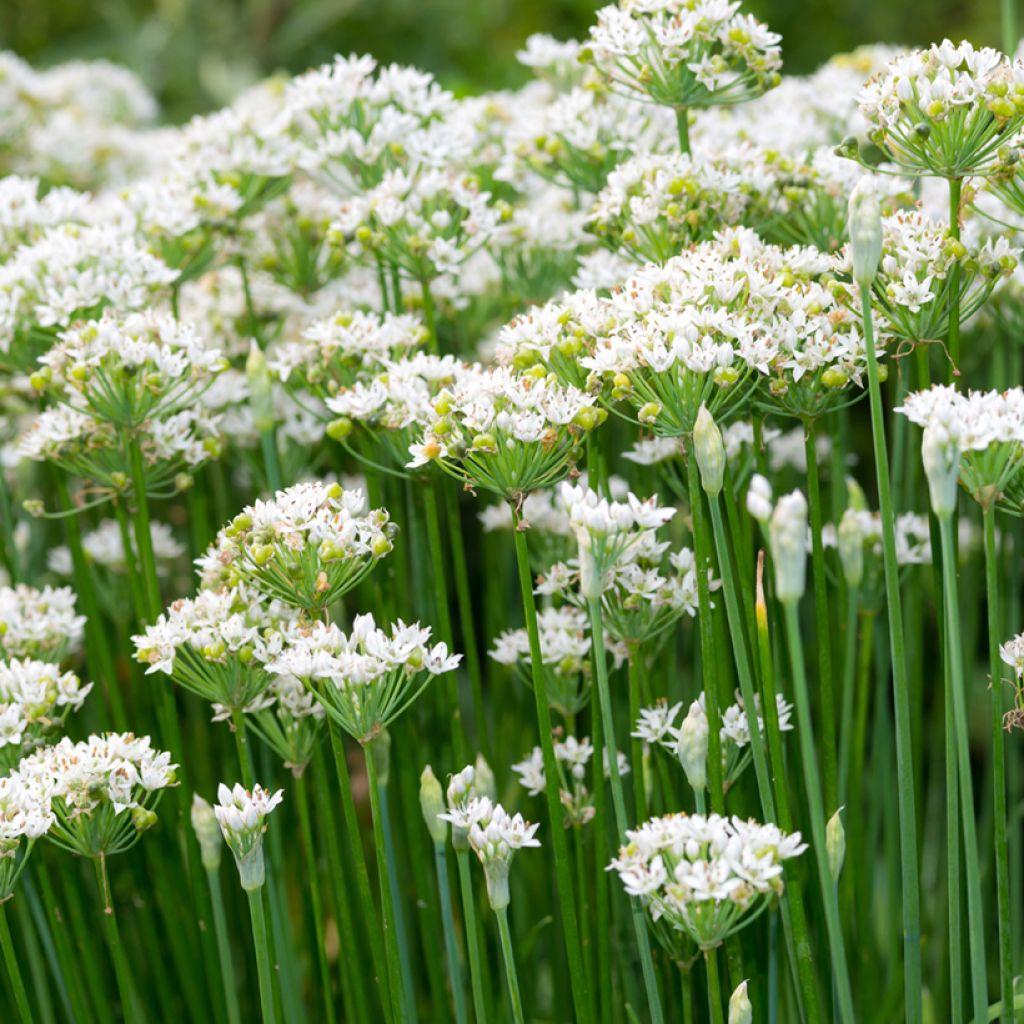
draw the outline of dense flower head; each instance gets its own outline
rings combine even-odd
[[[0,904],[11,896],[35,841],[47,833],[56,820],[51,808],[49,795],[45,787],[15,771],[0,777]]]
[[[362,491],[347,491],[339,484],[312,482],[299,484],[277,492],[273,499],[255,501],[223,528],[203,563],[239,580],[245,580],[268,597],[317,613],[356,585],[392,547],[393,526],[385,509],[366,511]]]
[[[0,650],[6,658],[31,658],[54,662],[60,661],[65,654],[81,647],[86,617],[76,614],[76,596],[70,587],[49,587],[35,588],[23,583],[12,587],[0,587]]]
[[[262,837],[266,829],[265,819],[283,800],[283,790],[271,793],[256,783],[250,790],[237,783],[232,789],[222,783],[218,786],[218,801],[212,809],[224,839],[235,857],[243,889],[250,891],[260,888],[266,879],[262,850]]]
[[[654,921],[667,925],[667,931],[655,931],[673,949],[680,932],[702,949],[713,949],[743,926],[761,903],[783,892],[783,862],[801,854],[806,848],[799,833],[785,834],[774,825],[711,814],[707,816],[678,813],[651,819],[626,834],[627,841],[609,867],[617,872],[628,895],[639,897]]]
[[[749,15],[739,13],[739,3],[704,0],[624,0],[599,10],[585,53],[613,86],[644,100],[679,109],[731,104],[746,101],[778,83],[781,58],[778,35]]]

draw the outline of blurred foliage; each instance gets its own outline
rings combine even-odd
[[[583,37],[598,5],[591,0],[157,0],[1,0],[0,46],[44,66],[73,58],[106,58],[136,69],[159,97],[170,121],[222,105],[246,85],[275,71],[297,72],[330,59],[335,52],[370,52],[382,61],[414,64],[430,70],[457,92],[514,86],[527,77],[513,57],[529,33],[544,31],[561,38]],[[782,34],[787,71],[810,72],[833,53],[874,41],[910,44],[965,37],[977,43],[998,44],[998,3],[994,0],[930,0],[924,7],[902,0],[750,0],[744,6]]]

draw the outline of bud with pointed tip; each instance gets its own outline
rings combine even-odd
[[[869,175],[861,178],[850,195],[849,206],[848,228],[854,281],[862,287],[869,287],[875,278],[881,257],[883,241],[881,210],[873,180]]]
[[[808,526],[807,519],[807,503],[801,491],[795,491],[777,501],[770,525],[771,548],[775,569],[776,596],[782,604],[797,603],[805,593]]]
[[[221,830],[211,805],[198,794],[194,794],[191,812],[191,822],[200,846],[202,864],[206,871],[215,871],[220,867],[223,838]]]
[[[752,1005],[747,992],[748,983],[745,979],[739,984],[730,997],[728,1011],[728,1024],[753,1024]]]
[[[474,793],[479,796],[485,796],[493,801],[497,799],[496,781],[493,771],[482,754],[478,754],[474,764]]]
[[[960,452],[955,440],[944,432],[930,426],[925,428],[922,440],[922,460],[928,482],[930,496],[933,512],[940,521],[948,519],[956,509],[957,501],[957,487],[959,476]]]
[[[702,485],[706,493],[714,499],[722,490],[725,464],[725,449],[720,430],[706,406],[702,403],[695,421],[693,433],[693,448],[700,472]]]
[[[709,728],[706,714],[698,701],[694,701],[690,706],[688,713],[681,725],[678,734],[676,753],[689,783],[695,792],[702,792],[707,786],[707,765],[709,741]]]
[[[846,583],[851,588],[857,588],[862,582],[864,565],[864,537],[861,525],[860,515],[854,508],[848,507],[842,516],[837,531],[837,548]]]
[[[838,882],[845,859],[846,845],[845,830],[841,818],[843,808],[839,808],[829,820],[826,829],[826,850],[830,872],[834,881]]]
[[[448,829],[447,823],[438,817],[447,810],[440,783],[434,774],[429,763],[424,769],[421,775],[419,796],[421,809],[428,831],[435,846],[443,845],[447,837]]]
[[[256,429],[262,433],[273,428],[274,418],[271,375],[264,355],[258,344],[253,340],[246,363],[246,372],[250,393],[250,404]]]

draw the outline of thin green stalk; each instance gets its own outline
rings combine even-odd
[[[946,383],[951,383],[960,365],[960,269],[959,260],[954,260],[949,271],[950,294],[949,313],[949,331],[948,340],[949,358],[947,362]],[[959,240],[960,236],[959,218],[962,188],[961,178],[952,178],[948,180],[949,196],[949,230],[951,238]]]
[[[459,957],[457,938],[453,914],[446,856],[446,846],[443,842],[434,844],[434,856],[438,887],[438,894],[441,912],[446,952],[446,958],[456,1024],[467,1024],[468,1018]]]
[[[507,984],[512,1010],[513,1021],[517,1024],[525,1024],[513,949],[508,922],[507,907],[503,907],[495,911],[498,924]]]
[[[335,1016],[330,970],[327,958],[324,924],[323,904],[313,838],[308,789],[305,775],[303,771],[294,780],[306,868],[313,922],[320,981],[324,1003],[325,1020],[330,1024],[334,1024]]]
[[[275,493],[283,488],[283,477],[277,445],[276,429],[272,426],[260,431],[261,450],[263,457],[264,469],[268,488],[271,493]]]
[[[135,541],[138,557],[147,617],[150,622],[155,621],[161,610],[161,603],[158,578],[150,528],[150,518],[143,456],[137,439],[132,438],[128,444],[135,506]]]
[[[963,936],[961,902],[961,881],[960,836],[957,824],[959,799],[958,769],[955,758],[947,755],[945,759],[946,820],[947,920],[951,1018],[955,1020],[964,1011],[963,954]],[[952,683],[947,657],[944,674],[944,725],[946,738],[955,735],[953,711]]]
[[[807,470],[807,489],[812,549],[812,564],[818,669],[819,717],[818,733],[821,741],[825,810],[830,815],[838,806],[836,723],[832,665],[831,628],[823,538],[823,517],[816,447],[816,425],[814,419],[807,419],[804,425],[805,450]]]
[[[1013,970],[1008,832],[1007,825],[1006,770],[1005,745],[1003,727],[1003,692],[1002,663],[999,652],[999,640],[1002,634],[999,600],[999,589],[994,506],[986,503],[983,508],[988,638],[992,719],[994,854],[996,869],[1000,980],[1000,996],[1004,1008],[1003,1017],[1004,1024],[1012,1024]]]
[[[93,861],[100,896],[103,903],[102,911],[103,927],[114,968],[119,997],[124,1020],[129,1024],[143,1019],[134,995],[130,970],[121,939],[117,918],[112,903],[106,869],[106,856],[100,853]]]
[[[590,1002],[586,981],[572,878],[571,860],[564,825],[564,815],[559,792],[557,767],[554,754],[551,721],[533,591],[526,538],[518,510],[513,506],[513,533],[521,595],[530,648],[533,689],[546,782],[545,789],[555,863],[563,933],[567,953],[574,1006],[579,1020],[590,1020]]]
[[[725,1024],[725,1018],[723,1010],[723,995],[721,988],[718,960],[718,953],[717,948],[704,950],[704,956],[707,972],[707,987],[710,1019],[713,1024]]]
[[[593,999],[594,987],[594,979],[591,949],[592,924],[589,911],[589,887],[587,877],[588,860],[585,853],[583,828],[575,824],[572,829],[573,839],[573,852],[576,869],[576,888],[580,919],[580,926],[583,943],[584,962],[588,989]],[[603,776],[599,782],[603,786]]]
[[[487,1008],[484,998],[484,981],[482,971],[480,952],[480,939],[476,904],[472,882],[469,850],[456,848],[456,855],[466,936],[466,943],[475,1019],[478,1023],[487,1020]]]
[[[850,775],[850,763],[853,736],[854,702],[856,686],[857,636],[860,602],[860,587],[847,587],[847,593],[844,638],[844,653],[840,722],[839,776],[838,783],[837,806],[845,803]]]
[[[226,1011],[229,1024],[240,1024],[241,1017],[238,1000],[233,960],[218,869],[211,868],[206,870],[210,889],[214,928],[222,978]]]
[[[855,1024],[854,1009],[836,890],[829,868],[825,836],[825,816],[820,780],[817,769],[809,695],[800,634],[797,602],[788,602],[783,605],[787,641],[790,657],[798,722],[796,730],[800,739],[803,775],[809,808],[812,842],[827,929],[840,1020],[844,1024]]]
[[[602,757],[594,757],[592,761],[592,782],[594,817],[592,832],[594,845],[594,873],[596,940],[597,996],[599,1018],[603,1024],[610,1024],[613,1012],[612,958],[610,949],[612,933],[610,921],[610,892],[607,868],[608,860],[606,817],[607,796]],[[592,742],[595,750],[604,750],[604,744],[602,716],[591,707],[591,722]]]
[[[711,560],[711,543],[703,510],[699,472],[691,441],[687,457],[687,475],[697,580],[701,667],[709,732],[708,743],[708,779],[712,811],[724,814],[724,782],[722,772],[720,691],[715,654],[714,623],[707,568]]]
[[[960,825],[963,841],[967,899],[969,940],[968,947],[971,972],[974,1019],[985,1020],[988,1004],[982,893],[977,839],[976,812],[974,805],[967,718],[960,617],[952,517],[947,515],[940,520],[943,590],[955,736],[955,752],[958,766],[960,801]],[[953,757],[954,752],[947,747],[946,756]]]
[[[254,947],[257,967],[260,1001],[263,1024],[275,1024],[276,1012],[268,934],[263,899],[263,886],[247,892],[250,912]]]
[[[392,992],[384,982],[387,976],[386,961],[383,937],[370,888],[368,872],[362,843],[359,819],[356,811],[343,741],[335,723],[329,721],[328,726],[335,766],[341,792],[346,835],[353,867],[356,875],[356,889],[359,899],[359,908],[368,936],[374,973],[374,987],[380,993],[385,1012],[389,1014]]]
[[[633,783],[636,821],[641,822],[648,819],[646,770],[643,755],[643,742],[631,733],[631,756],[633,772]],[[642,654],[639,645],[630,645],[627,662],[630,723],[634,728],[639,716],[641,703],[640,688],[640,679]]]
[[[779,826],[786,833],[793,831],[793,819],[788,790],[785,779],[785,761],[776,700],[775,672],[762,579],[763,551],[758,560],[757,593],[755,609],[758,637],[758,649],[761,674],[765,729],[777,808]],[[784,905],[788,906],[793,940],[796,974],[804,1011],[810,1024],[816,1024],[823,1019],[815,976],[814,948],[811,942],[804,903],[802,879],[791,879],[784,890]]]
[[[17,919],[17,927],[22,939],[32,984],[33,995],[39,1018],[46,1024],[53,1024],[54,1014],[50,988],[50,981],[46,974],[40,949],[37,923],[46,926],[45,917],[34,923],[25,900],[19,900],[13,904]],[[63,987],[63,980],[60,975],[58,963],[52,963],[58,988]],[[24,883],[21,888],[24,893]],[[25,878],[23,883],[30,880]]]
[[[447,584],[447,572],[440,523],[438,492],[444,485],[444,481],[434,481],[422,488],[422,496],[425,512],[431,563],[431,572],[438,623],[438,636],[451,650],[453,645],[453,631]],[[446,704],[451,713],[454,754],[456,762],[462,764],[467,760],[467,741],[459,696],[458,673],[450,672],[445,676]]]
[[[439,339],[437,334],[435,306],[428,281],[422,281],[421,287],[424,321],[428,334],[427,344],[429,352],[434,355],[440,355]]]
[[[591,630],[592,651],[596,680],[596,687],[608,762],[617,838],[623,842],[628,824],[623,787],[618,761],[618,752],[607,671],[607,660],[604,643],[602,610],[599,598],[590,598],[588,602]],[[651,1020],[659,1024],[664,1020],[644,909],[639,900],[631,899],[630,904]],[[601,750],[594,754],[599,764],[603,754]]]
[[[387,856],[380,799],[380,783],[374,752],[370,745],[363,749],[368,780],[381,902],[388,980],[392,993],[394,1020],[399,1023],[409,1020],[409,1007],[414,1004],[414,994],[408,989],[401,967],[401,957],[398,939],[395,905],[390,875],[394,869]]]
[[[1016,0],[1001,0],[1000,6],[1001,16],[1001,26],[1002,48],[1004,53],[1011,55],[1015,53],[1018,42],[1018,34],[1016,12]],[[1013,1001],[1003,998],[1003,1005],[1007,1006]]]
[[[861,294],[871,419],[882,531],[885,594],[889,627],[895,731],[900,848],[903,931],[905,1016],[907,1024],[921,1024],[923,1014],[920,937],[920,899],[916,799],[914,779],[910,703],[895,537],[895,512],[891,499],[890,476],[884,429],[884,418],[871,312],[870,286],[861,285]]]
[[[27,993],[14,947],[7,919],[7,903],[0,903],[0,943],[18,1014],[23,1024],[33,1024],[34,1018],[29,1003]]]
[[[255,780],[252,756],[245,720],[244,712],[234,708],[231,714],[231,722],[242,781],[243,786],[250,791],[254,787]]]
[[[688,109],[684,107],[680,108],[676,108],[675,112],[679,145],[681,153],[689,155],[691,151],[690,138],[690,132],[688,118]]]
[[[40,930],[49,960],[56,961],[55,970],[60,988],[60,999],[68,1019],[86,1022],[92,1018],[87,1009],[79,972],[80,964],[73,959],[69,923],[63,919],[58,908],[47,868],[39,858],[32,864],[32,876],[23,876],[20,881],[21,887],[30,904],[33,918],[40,922]],[[34,881],[39,883],[42,894],[36,892]],[[44,932],[42,923],[47,926]]]

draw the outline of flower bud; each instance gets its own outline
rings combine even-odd
[[[703,403],[697,414],[693,432],[693,449],[700,472],[703,489],[713,499],[722,491],[725,463],[725,450],[720,430]]]
[[[848,226],[854,282],[862,286],[870,286],[876,275],[882,252],[883,237],[880,206],[872,177],[864,176],[850,194]]]
[[[765,477],[755,473],[750,482],[747,495],[747,509],[752,518],[763,524],[768,522],[772,514],[772,488],[770,483]]]
[[[258,344],[253,340],[246,363],[246,371],[250,392],[250,404],[256,429],[262,433],[273,428],[274,424],[272,381],[265,357]]]
[[[709,729],[706,715],[699,702],[693,701],[678,733],[676,753],[689,783],[695,792],[703,791],[707,784],[707,764],[709,740]]]
[[[492,800],[496,799],[497,793],[495,776],[490,766],[482,754],[478,754],[474,764],[474,776],[473,783],[474,793],[479,796],[485,796]]]
[[[834,881],[838,882],[845,858],[846,847],[845,830],[841,819],[842,807],[828,821],[826,829],[826,850],[830,872]]]
[[[844,512],[837,530],[837,548],[846,583],[851,588],[857,588],[863,580],[864,558],[864,540],[859,513],[851,507]]]
[[[946,434],[930,426],[925,428],[922,440],[922,460],[928,482],[930,496],[933,512],[940,521],[949,518],[957,507],[957,487],[959,476],[960,453],[956,442]]]
[[[421,809],[428,831],[435,846],[443,845],[447,837],[448,830],[447,823],[437,817],[446,811],[446,806],[440,784],[433,772],[429,763],[421,773],[419,794]]]
[[[730,997],[728,1009],[728,1024],[752,1024],[753,1017],[752,1010],[752,1005],[747,992],[748,983],[745,979],[739,984]]]
[[[488,898],[491,908],[496,911],[506,908],[510,902],[510,898],[508,882],[509,870],[509,861],[501,857],[484,862],[485,878]]]
[[[222,834],[211,805],[198,794],[194,794],[191,812],[191,822],[200,846],[202,864],[205,870],[214,871],[218,869],[221,862]]]
[[[795,491],[779,499],[772,516],[770,527],[771,547],[775,570],[776,597],[784,604],[799,602],[805,591],[808,525],[806,500],[800,491]]]

